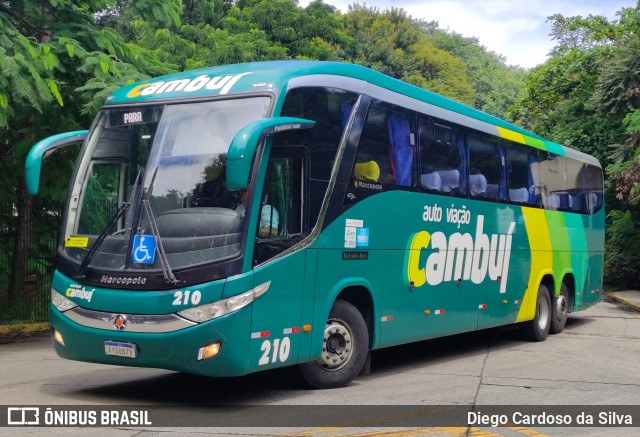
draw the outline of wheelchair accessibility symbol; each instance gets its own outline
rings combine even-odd
[[[135,263],[141,263],[152,264],[154,263],[155,255],[156,250],[155,239],[153,235],[135,235],[134,238],[132,252],[132,261]]]

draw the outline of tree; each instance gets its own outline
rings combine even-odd
[[[601,16],[575,17],[552,16],[553,36],[558,42],[549,61],[529,74],[525,96],[511,114],[523,124],[557,142],[596,156],[606,169],[605,185],[609,212],[605,260],[605,281],[624,287],[639,287],[637,267],[640,263],[640,228],[638,224],[640,215],[640,8],[625,8],[620,11],[619,20],[609,21]]]
[[[159,20],[176,19],[180,10],[180,3],[176,0],[121,2],[110,0],[88,0],[81,3],[61,0],[25,0],[18,2],[0,1],[0,120],[0,143],[3,152],[0,156],[0,165],[9,181],[5,181],[2,196],[15,204],[16,237],[14,241],[11,278],[7,294],[10,301],[20,296],[25,276],[29,245],[27,231],[31,226],[31,220],[40,220],[48,211],[32,211],[33,201],[26,194],[23,179],[24,159],[29,148],[39,139],[64,130],[73,130],[89,125],[90,118],[107,95],[120,86],[146,77],[145,67],[154,66],[161,70],[161,63],[134,44],[125,42],[113,29],[97,25],[98,16],[114,11],[126,11]]]
[[[450,32],[440,29],[435,22],[418,21],[417,24],[428,37],[432,44],[460,60],[472,86],[475,91],[475,99],[471,104],[478,109],[504,119],[509,119],[508,109],[520,100],[524,88],[525,72],[522,68],[507,66],[505,57],[489,51],[479,43],[478,38],[468,38],[454,32]]]

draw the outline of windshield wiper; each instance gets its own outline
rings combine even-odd
[[[174,275],[169,263],[165,250],[164,250],[156,222],[149,202],[154,186],[155,179],[158,171],[158,167],[156,167],[148,189],[142,199],[143,210],[148,217],[151,230],[151,232],[156,242],[159,255],[160,256],[161,266],[164,278],[167,283],[175,285],[180,282]]]
[[[84,278],[84,272],[95,256],[99,248],[113,227],[124,215],[124,214],[131,204],[131,199],[134,199],[140,179],[141,173],[139,170],[138,172],[130,198],[130,202],[123,202],[119,205],[118,209],[108,224],[98,236],[83,259],[74,276],[77,279]]]

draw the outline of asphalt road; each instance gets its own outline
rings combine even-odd
[[[161,370],[118,367],[62,360],[53,352],[48,336],[33,337],[0,346],[0,394],[1,414],[6,414],[7,405],[37,405],[43,408],[81,405],[91,408],[109,405],[151,408],[166,412],[165,417],[193,417],[193,424],[198,426],[200,418],[219,412],[222,405],[267,405],[276,416],[270,426],[255,426],[251,410],[232,412],[247,426],[162,428],[155,425],[140,427],[80,428],[0,427],[0,435],[153,436],[180,435],[277,435],[322,437],[340,435],[375,437],[432,435],[451,436],[541,436],[605,435],[638,436],[640,423],[634,422],[634,428],[609,428],[543,427],[525,424],[497,427],[461,426],[433,427],[420,424],[410,428],[393,426],[393,420],[406,409],[407,413],[468,406],[477,411],[492,405],[514,405],[501,411],[509,416],[523,405],[545,405],[545,410],[554,413],[556,406],[567,406],[572,415],[577,405],[589,405],[622,414],[624,405],[640,406],[640,314],[605,301],[586,311],[570,315],[565,332],[550,337],[543,343],[522,342],[515,330],[492,330],[429,341],[374,352],[370,375],[361,376],[348,387],[326,391],[307,390],[295,370],[285,369],[263,372],[240,378],[222,379],[199,377]],[[327,427],[312,422],[298,426],[287,415],[306,416],[318,411],[339,417],[342,425]],[[372,406],[368,414],[376,417],[366,422],[349,420],[363,405]],[[202,415],[189,416],[195,410]],[[175,407],[162,410],[167,404]]]

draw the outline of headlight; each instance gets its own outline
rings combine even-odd
[[[268,281],[247,292],[229,298],[187,309],[178,312],[179,315],[189,320],[200,323],[234,312],[246,306],[263,294],[269,289],[271,281]]]
[[[51,300],[53,304],[59,311],[63,312],[73,308],[78,305],[57,291],[53,288],[51,288]]]

